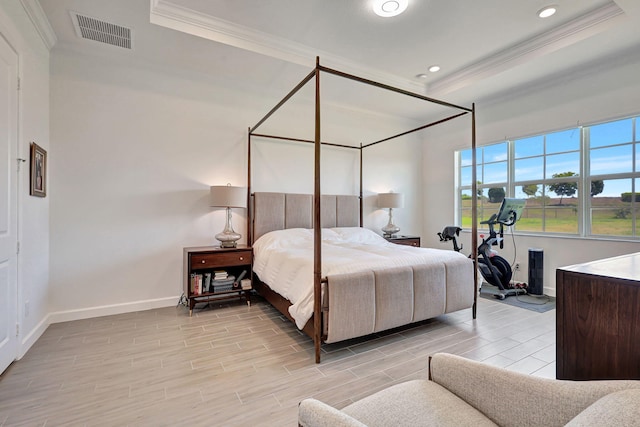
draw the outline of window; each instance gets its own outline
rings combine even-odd
[[[522,217],[514,227],[520,232],[605,236],[637,237],[640,233],[636,228],[640,213],[640,146],[639,138],[640,119],[637,117],[497,143],[477,148],[477,195],[478,215],[480,222],[495,213],[504,197],[525,198],[527,202]],[[471,149],[457,152],[459,168],[458,185],[458,222],[465,228],[471,228],[471,165]]]
[[[637,185],[640,177],[640,165],[638,161],[638,118],[621,120],[592,126],[587,130],[589,177],[590,196],[588,207],[590,229],[588,233],[592,235],[615,236],[637,236],[640,230],[636,230],[636,222],[638,214],[638,193],[640,189]]]
[[[490,215],[496,212],[506,193],[506,184],[508,180],[508,142],[501,143],[477,148],[477,176],[478,208],[480,221],[487,219]],[[461,151],[461,183],[460,190],[461,222],[463,227],[471,227],[471,214],[472,156],[471,150]]]
[[[574,128],[565,131],[514,141],[514,168],[513,193],[515,197],[527,199],[525,214],[517,224],[517,229],[521,231],[567,233],[574,234],[578,232],[577,207],[580,203],[577,178],[580,171],[580,129]]]

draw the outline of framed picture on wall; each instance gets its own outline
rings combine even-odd
[[[43,148],[32,142],[30,148],[30,195],[40,197],[46,197],[46,183],[47,161],[47,152]]]

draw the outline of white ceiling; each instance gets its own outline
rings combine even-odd
[[[380,18],[372,13],[368,0],[38,0],[56,36],[54,48],[70,50],[126,61],[136,60],[152,65],[204,75],[213,74],[218,78],[251,90],[261,88],[268,92],[284,94],[313,68],[317,55],[322,65],[462,105],[489,100],[594,67],[601,69],[603,64],[619,62],[640,55],[640,0],[448,0],[410,0],[406,13],[393,18]],[[133,29],[133,49],[129,50],[79,38],[74,31],[70,11]],[[548,3],[558,4],[558,14],[546,19],[537,18],[536,12]],[[428,73],[427,68],[435,63],[442,67],[440,73]],[[426,79],[416,78],[419,73],[429,74]],[[412,106],[401,112],[411,116]],[[345,87],[335,90],[344,96]]]

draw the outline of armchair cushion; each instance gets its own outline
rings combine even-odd
[[[566,381],[541,378],[491,366],[455,355],[440,353],[433,356],[430,367],[432,380],[441,385],[484,414],[498,425],[506,427],[543,427],[564,425],[594,402],[606,395],[620,390],[640,388],[640,382],[629,380],[589,381]]]
[[[614,426],[630,426],[640,424],[640,389],[630,389],[612,393],[601,398],[588,407],[569,422],[566,427],[591,427]]]
[[[434,426],[447,427],[472,426],[476,427],[493,426],[496,425],[474,408],[436,383],[425,380],[413,380],[392,386],[360,400],[346,407],[342,411],[369,427],[408,426]]]
[[[343,412],[315,399],[309,398],[300,402],[298,410],[298,420],[299,426],[306,427],[310,426],[317,427],[368,427]]]

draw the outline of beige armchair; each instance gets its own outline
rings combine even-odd
[[[541,378],[518,373],[441,352],[430,359],[430,379],[410,381],[392,386],[351,404],[339,410],[314,399],[304,399],[299,406],[299,425],[304,427],[447,426],[511,426],[518,427],[537,426],[544,427],[565,425],[574,427],[599,426],[640,426],[640,381],[564,381]]]

